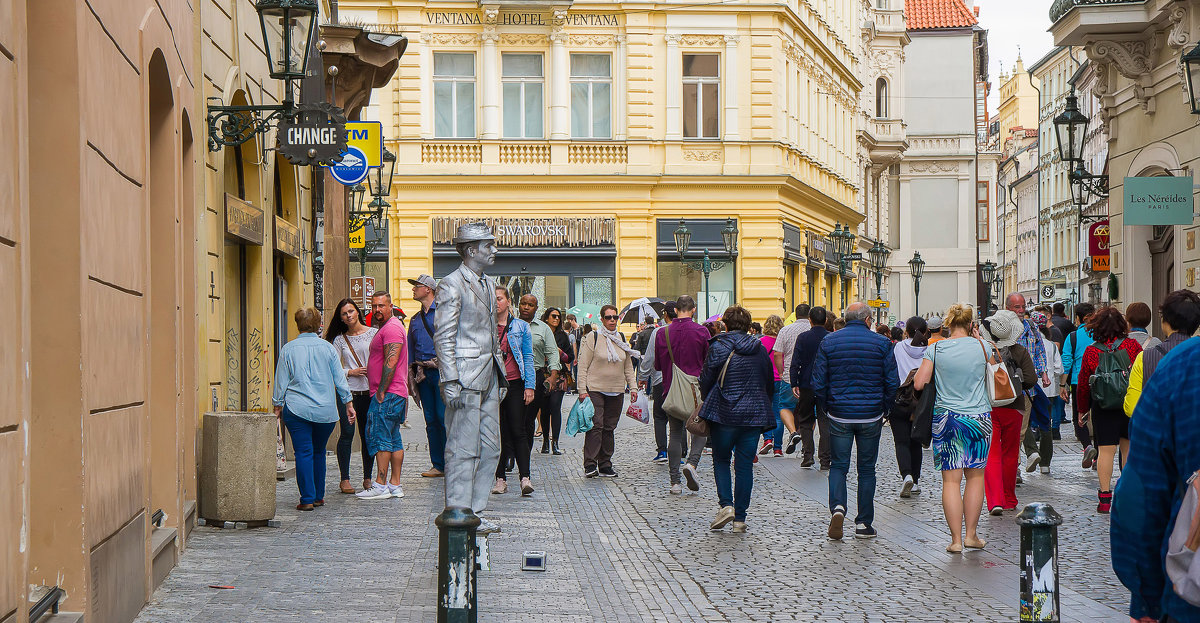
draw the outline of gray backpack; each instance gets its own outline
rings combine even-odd
[[[1165,566],[1168,577],[1176,594],[1192,605],[1200,608],[1200,561],[1195,554],[1200,546],[1200,478],[1200,471],[1196,471],[1186,482],[1186,491],[1169,537]]]

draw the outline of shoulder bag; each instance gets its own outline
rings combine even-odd
[[[703,402],[697,404],[695,410],[687,419],[685,425],[686,430],[693,435],[707,437],[711,434],[710,425],[709,421],[700,416],[703,406]],[[723,364],[718,381],[718,391],[723,387],[724,381],[728,367],[734,353],[732,349],[730,353]]]
[[[986,358],[986,371],[984,380],[990,404],[993,408],[1006,406],[1016,400],[1017,394],[1014,388],[1006,366],[1002,359],[998,360],[988,352],[982,340],[977,340],[980,344]]]
[[[925,448],[929,448],[932,442],[932,416],[936,399],[936,343],[930,347],[932,349],[930,358],[933,369],[929,381],[920,392],[916,392],[916,402],[910,417],[912,425],[911,439],[918,442]]]
[[[663,399],[663,411],[670,417],[687,422],[699,408],[701,402],[698,377],[686,373],[675,363],[668,328],[665,327],[662,331],[670,359],[672,371],[672,380],[666,396]]]

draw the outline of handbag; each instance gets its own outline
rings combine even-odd
[[[911,439],[918,442],[925,448],[930,448],[932,441],[932,416],[936,398],[936,342],[930,356],[934,368],[929,381],[921,391],[915,392],[916,400],[910,419],[912,424]]]
[[[988,353],[982,340],[978,340],[985,355],[987,367],[984,382],[987,390],[989,401],[992,407],[1000,407],[1010,404],[1016,400],[1017,395],[1007,368],[1002,359],[994,361],[992,356]]]
[[[586,398],[580,401],[577,401],[570,411],[566,425],[566,433],[572,437],[579,433],[585,433],[593,428],[594,406],[590,399]]]
[[[710,435],[711,428],[708,420],[701,417],[701,412],[703,408],[703,402],[701,402],[687,420],[685,424],[686,430],[693,435],[707,437]],[[722,367],[718,382],[718,392],[722,388],[728,367],[734,353],[732,349]]]
[[[663,411],[670,417],[688,422],[694,413],[698,411],[701,401],[698,377],[684,372],[675,363],[667,326],[662,329],[671,363],[672,375],[671,385],[663,399]]]

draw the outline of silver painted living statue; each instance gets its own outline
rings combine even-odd
[[[445,502],[447,509],[470,509],[476,516],[486,508],[500,454],[499,406],[507,387],[502,356],[497,336],[495,283],[483,271],[494,264],[497,249],[493,233],[485,223],[470,223],[458,227],[453,243],[462,259],[460,267],[440,281],[436,293],[437,315],[434,339],[440,377],[440,386],[446,407],[445,418],[446,427]],[[479,534],[499,531],[496,524],[480,517]]]

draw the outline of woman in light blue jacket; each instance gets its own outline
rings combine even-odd
[[[505,367],[504,373],[508,383],[507,393],[500,404],[500,427],[502,451],[496,470],[497,481],[491,493],[502,494],[507,492],[506,465],[510,458],[515,459],[521,481],[521,490],[523,497],[532,494],[534,489],[531,483],[529,467],[531,447],[526,428],[525,406],[532,402],[535,395],[535,375],[532,351],[532,335],[528,324],[511,314],[511,299],[508,289],[498,286],[496,290],[497,310],[497,329]]]

